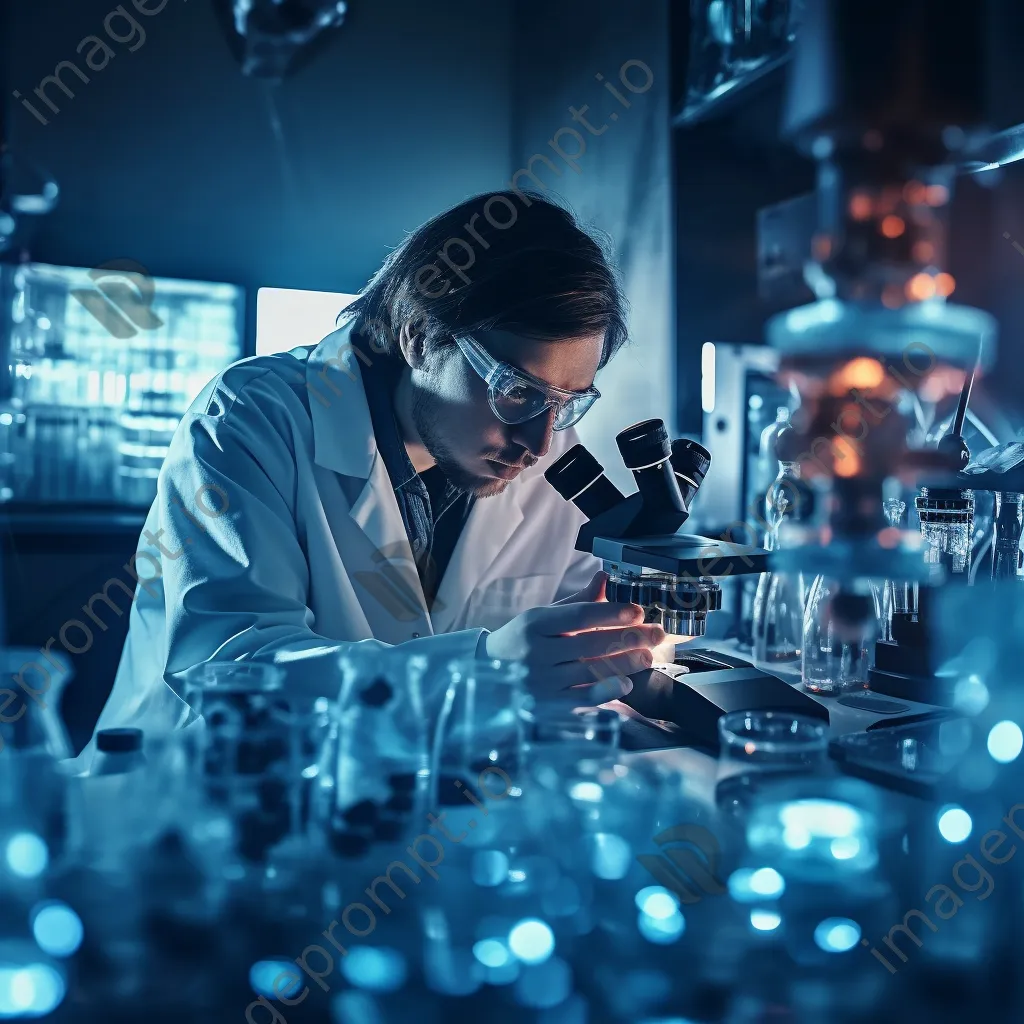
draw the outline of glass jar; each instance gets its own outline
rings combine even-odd
[[[876,595],[868,585],[848,584],[823,576],[817,576],[809,592],[804,616],[801,661],[801,677],[804,688],[813,693],[831,695],[868,687],[868,672],[874,660],[874,643],[877,638],[880,613]]]
[[[513,780],[520,770],[529,732],[530,714],[535,703],[525,686],[527,672],[522,663],[496,660],[460,659],[448,664],[448,687],[433,739],[432,760],[435,805],[463,805],[466,797],[459,792],[467,783],[477,781],[484,772],[500,772]]]
[[[316,817],[323,837],[334,854],[343,857],[361,857],[374,843],[399,841],[424,821],[430,781],[428,726],[423,710],[422,685],[427,665],[426,658],[373,644],[353,644],[339,659],[343,685],[319,762]]]
[[[922,534],[926,542],[925,560],[929,565],[940,566],[953,575],[967,575],[970,569],[973,521],[975,503],[973,491],[942,489],[922,488],[921,495],[914,500],[919,515]]]
[[[285,675],[281,668],[264,663],[242,662],[205,662],[186,672],[186,701],[204,722],[197,738],[197,770],[202,793],[212,809],[221,812],[231,823],[235,851],[245,863],[263,862],[269,851],[288,837],[299,834],[302,757],[298,719],[283,689]]]

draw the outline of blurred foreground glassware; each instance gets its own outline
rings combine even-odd
[[[913,584],[905,580],[886,579],[883,584],[879,602],[880,608],[879,639],[892,641],[892,622],[894,614],[908,614],[912,611],[913,591]],[[889,527],[897,530],[901,529],[902,519],[907,507],[906,502],[899,498],[888,498],[883,501],[883,509]]]
[[[365,644],[354,644],[338,658],[343,684],[318,766],[316,817],[327,845],[339,857],[360,857],[376,842],[398,841],[423,822],[429,793],[430,769],[427,720],[423,698],[423,682],[428,662],[422,655],[410,656],[395,649]]]
[[[203,794],[212,806],[227,814],[233,827],[235,847],[244,862],[263,862],[269,850],[299,832],[302,759],[299,719],[284,692],[284,671],[273,665],[249,662],[206,662],[186,672],[186,701],[203,720],[198,768]]]
[[[755,766],[793,768],[812,768],[823,763],[827,757],[828,725],[819,719],[781,711],[759,710],[734,712],[722,716],[718,723],[722,758],[745,768]]]
[[[914,500],[919,516],[922,534],[926,541],[925,560],[930,565],[941,567],[954,576],[969,573],[972,544],[973,519],[975,506],[973,490],[960,490],[922,488],[920,496]]]
[[[801,667],[801,676],[804,687],[810,692],[831,695],[867,687],[869,671],[873,664],[880,612],[876,593],[871,587],[854,581],[850,585],[824,576],[817,576],[808,595],[804,616]]]
[[[434,735],[432,757],[435,805],[464,804],[464,798],[457,791],[467,783],[475,782],[484,771],[496,767],[513,779],[520,771],[528,734],[529,716],[535,702],[525,687],[526,668],[518,662],[476,659],[452,661],[448,667],[449,684]]]
[[[52,757],[62,760],[72,756],[71,744],[60,711],[64,688],[73,677],[73,670],[69,659],[59,651],[51,651],[44,659],[38,648],[12,647],[0,649],[0,670],[5,680],[13,680],[18,685],[8,690],[22,699],[13,701],[8,698],[3,707],[3,714],[0,718],[0,751],[5,747],[21,750],[44,750]]]

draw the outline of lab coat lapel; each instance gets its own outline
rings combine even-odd
[[[417,635],[431,635],[433,629],[393,486],[378,450],[358,365],[371,358],[351,346],[349,324],[325,338],[310,355],[305,372],[314,438],[314,462],[349,479],[345,490],[349,493],[348,523],[331,523],[348,573],[373,637],[388,643],[400,643]]]
[[[494,563],[524,518],[520,501],[522,480],[516,480],[498,496],[476,500],[461,534],[438,591],[431,617],[435,632],[440,633],[472,625],[459,621],[474,591],[491,576]]]

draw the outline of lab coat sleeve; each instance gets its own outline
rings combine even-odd
[[[285,668],[289,692],[297,698],[334,697],[338,691],[337,655],[353,642],[388,647],[373,639],[338,641],[316,634],[314,616],[308,605],[309,567],[296,525],[295,502],[297,471],[285,416],[276,415],[271,402],[245,400],[243,391],[224,413],[214,399],[203,413],[191,413],[180,428],[160,476],[157,499],[161,531],[160,562],[167,620],[167,653],[163,680],[182,697],[186,670],[204,661],[242,660],[275,664]],[[475,656],[482,630],[471,629],[404,642],[401,649],[449,658]]]

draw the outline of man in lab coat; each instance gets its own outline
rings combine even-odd
[[[660,627],[643,624],[639,607],[605,602],[599,561],[573,548],[583,516],[544,481],[543,470],[577,440],[572,426],[596,399],[595,375],[626,339],[624,300],[602,249],[564,209],[534,195],[513,191],[480,195],[434,218],[407,236],[345,314],[345,324],[318,345],[237,362],[208,384],[181,422],[162,470],[134,564],[139,581],[118,676],[98,726],[131,725],[161,731],[189,721],[184,686],[186,670],[206,661],[270,662],[285,669],[290,692],[307,696],[337,694],[337,656],[353,643],[397,645],[444,660],[462,656],[521,660],[537,696],[599,704],[628,690],[626,676],[651,664],[651,650],[666,639]]]

